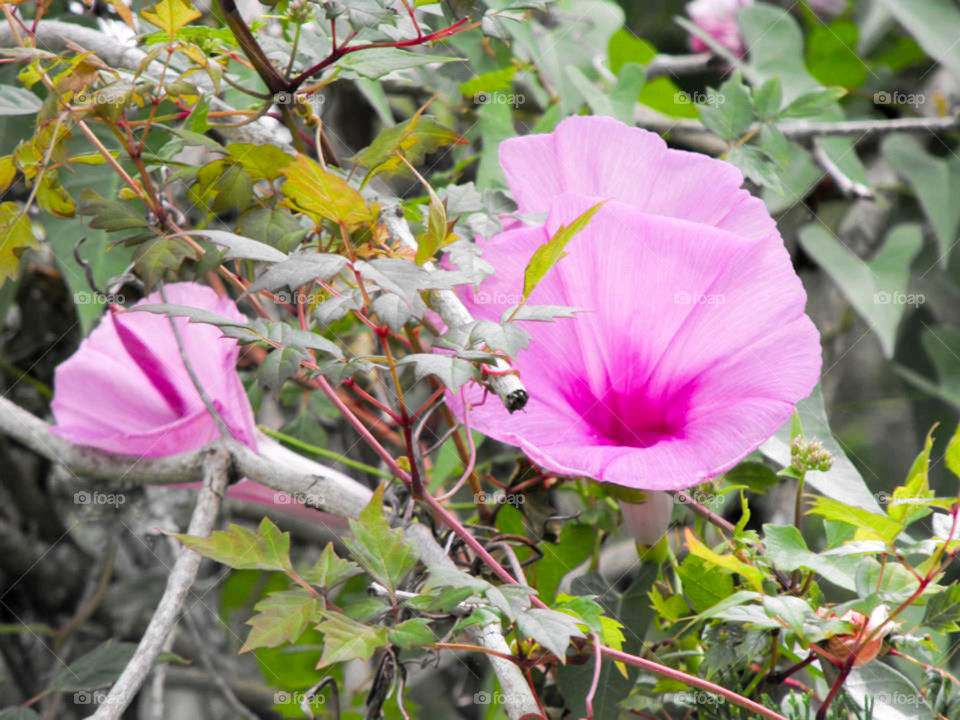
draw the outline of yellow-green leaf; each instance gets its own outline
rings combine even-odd
[[[198,553],[235,569],[257,569],[290,572],[292,567],[289,555],[290,545],[290,535],[281,531],[269,518],[264,518],[256,533],[240,525],[232,524],[225,531],[216,531],[207,537],[198,537],[185,534],[176,534],[177,539],[186,546]]]
[[[286,178],[281,190],[294,208],[318,220],[323,219],[354,225],[372,221],[372,215],[362,196],[343,179],[322,169],[316,162],[304,155],[300,154],[282,170]]]
[[[236,162],[243,166],[254,180],[266,180],[271,181],[281,176],[284,167],[292,161],[293,157],[274,145],[261,145],[246,143],[232,143],[227,146],[227,150]]]
[[[955,475],[960,477],[960,424],[958,426],[950,440],[946,449],[945,456],[945,462],[949,470]]]
[[[524,275],[524,281],[523,300],[527,299],[535,288],[551,268],[561,259],[565,256],[564,250],[569,241],[578,233],[584,229],[598,209],[604,204],[602,202],[595,205],[582,214],[568,225],[561,226],[550,240],[536,250],[527,265]]]
[[[809,510],[809,513],[856,527],[858,531],[857,539],[874,539],[890,543],[903,531],[903,525],[884,514],[875,513],[822,496],[817,496]]]
[[[12,183],[16,176],[16,166],[11,155],[0,157],[0,193],[5,192]]]
[[[353,555],[365,569],[391,592],[397,588],[400,582],[415,565],[417,561],[417,555],[413,548],[407,543],[402,530],[391,528],[383,513],[382,502],[384,486],[380,485],[376,490],[370,502],[361,512],[358,519],[349,521],[351,536],[344,539],[344,543]]]
[[[12,202],[0,203],[0,280],[13,279],[17,276],[20,264],[20,257],[23,251],[28,248],[38,248],[39,245],[33,235],[30,222],[26,215],[21,212],[19,206]]]
[[[57,173],[53,171],[47,171],[41,176],[37,190],[36,201],[41,208],[59,217],[69,218],[74,216],[76,212],[76,205],[72,197],[60,183]]]
[[[744,562],[732,555],[720,555],[706,546],[693,534],[689,528],[685,528],[685,537],[689,550],[693,555],[702,559],[705,563],[719,567],[740,575],[750,583],[757,592],[763,592],[762,585],[763,575],[759,569]]]
[[[894,489],[888,513],[891,519],[905,526],[929,514],[930,510],[921,502],[935,496],[930,488],[928,478],[931,451],[933,444],[933,436],[934,426],[928,433],[926,437],[924,447],[913,463],[904,484]]]
[[[159,1],[141,11],[142,17],[165,32],[172,38],[180,29],[191,22],[201,17],[202,13],[195,9],[188,0],[157,0]]]
[[[427,154],[434,152],[441,147],[452,144],[466,144],[466,140],[455,132],[430,116],[422,116],[419,112],[408,120],[395,126],[383,130],[369,146],[351,158],[354,163],[370,170],[365,179],[365,183],[380,172],[395,173],[403,172],[407,167],[404,159],[414,166],[422,161]]]

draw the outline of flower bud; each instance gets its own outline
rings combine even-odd
[[[820,441],[799,436],[791,441],[791,468],[800,474],[810,470],[827,471],[832,467],[833,458],[829,451],[825,449]]]

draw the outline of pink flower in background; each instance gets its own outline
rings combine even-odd
[[[686,6],[686,10],[693,23],[735,54],[742,56],[745,50],[737,21],[737,14],[741,8],[753,4],[753,0],[695,0]],[[696,37],[690,37],[690,43],[691,49],[696,52],[707,51],[708,47],[702,40]]]
[[[146,312],[110,312],[82,343],[76,353],[56,369],[52,408],[56,423],[52,431],[69,441],[114,453],[159,457],[193,450],[214,441],[221,435],[188,374],[167,316]],[[179,316],[175,321],[187,355],[201,385],[236,439],[256,450],[254,415],[236,370],[239,349],[236,340],[225,338],[217,327],[191,322]],[[168,303],[205,309],[231,319],[247,322],[231,299],[218,297],[211,288],[190,282],[167,285],[165,291]],[[137,305],[164,303],[158,291],[141,300]]]
[[[52,409],[56,422],[51,431],[72,442],[118,454],[151,457],[160,457],[194,450],[218,439],[221,433],[199,395],[185,367],[168,317],[148,312],[108,312],[75,353],[57,368]],[[174,319],[191,365],[205,391],[235,439],[255,450],[259,447],[253,412],[236,370],[239,349],[236,340],[224,337],[218,328],[180,318]],[[165,286],[168,303],[200,308],[243,323],[247,320],[230,298],[221,298],[210,288],[190,281]],[[229,497],[275,506],[314,519],[317,512],[292,503],[273,490],[248,480],[230,486]],[[260,437],[261,451],[273,458],[289,452],[267,438]],[[158,291],[141,300],[137,305],[164,302]]]
[[[464,300],[477,319],[497,319],[522,290],[525,263],[557,230],[603,199],[607,201],[566,247],[567,254],[540,283],[529,300],[530,305],[564,305],[586,309],[571,319],[523,323],[533,342],[514,361],[531,395],[525,412],[511,415],[497,402],[483,402],[479,387],[469,393],[472,426],[490,437],[522,448],[534,462],[554,473],[587,477],[640,489],[665,490],[694,486],[731,468],[777,430],[816,383],[821,366],[817,330],[804,312],[805,294],[774,224],[762,202],[740,189],[743,177],[734,166],[702,155],[668,149],[660,136],[601,117],[575,117],[562,122],[553,133],[512,139],[501,144],[501,162],[521,213],[548,213],[545,226],[513,229],[478,244],[497,271],[475,290],[464,290]],[[451,394],[447,400],[462,414],[459,400]]]

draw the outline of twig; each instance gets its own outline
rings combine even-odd
[[[659,54],[645,67],[647,79],[663,76],[676,76],[701,73],[709,69],[714,64],[722,68],[722,63],[713,63],[713,55],[710,51],[692,54],[680,55]]]
[[[198,553],[183,547],[168,578],[164,593],[133,656],[103,702],[92,716],[93,720],[119,720],[143,684],[161,651],[166,638],[178,621],[189,591],[196,577],[202,558]],[[197,536],[207,536],[212,530],[227,483],[230,464],[229,454],[222,448],[215,447],[208,450],[203,460],[204,481],[189,524],[188,533]]]
[[[224,699],[237,715],[247,720],[259,720],[258,716],[243,704],[237,697],[233,690],[215,666],[208,652],[199,628],[195,620],[188,611],[184,616],[185,621],[196,643],[196,649],[202,665],[222,695]]]
[[[865,199],[873,199],[875,194],[871,188],[850,178],[843,171],[833,160],[825,150],[819,141],[813,140],[813,158],[822,169],[829,174],[843,195]]]
[[[510,412],[522,409],[526,404],[528,395],[524,385],[509,363],[498,357],[493,365],[496,371],[501,374],[490,376],[489,385]],[[456,327],[470,324],[475,320],[456,294],[450,290],[431,290],[428,295],[430,304],[448,327]],[[398,206],[385,207],[381,216],[392,238],[411,249],[416,250],[417,244]],[[437,268],[432,262],[426,262],[423,267],[429,272]]]
[[[542,717],[539,706],[520,667],[513,662],[498,656],[487,654],[488,659],[491,663],[499,681],[503,698],[503,706],[510,720],[519,720],[530,717]],[[425,526],[416,523],[407,527],[405,533],[416,549],[422,562],[428,566],[436,566],[455,569],[455,565]],[[471,630],[471,634],[482,647],[499,654],[509,657],[511,652],[499,627],[499,621]]]

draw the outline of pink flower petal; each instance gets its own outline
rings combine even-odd
[[[749,239],[764,237],[779,240],[775,224],[762,202],[741,188],[744,177],[734,165],[702,155],[669,148],[658,134],[628,126],[610,117],[570,117],[560,123],[553,133],[512,138],[500,144],[500,160],[513,195],[522,213],[547,213],[554,198],[564,193],[619,200],[650,214],[682,219],[725,230]]]

